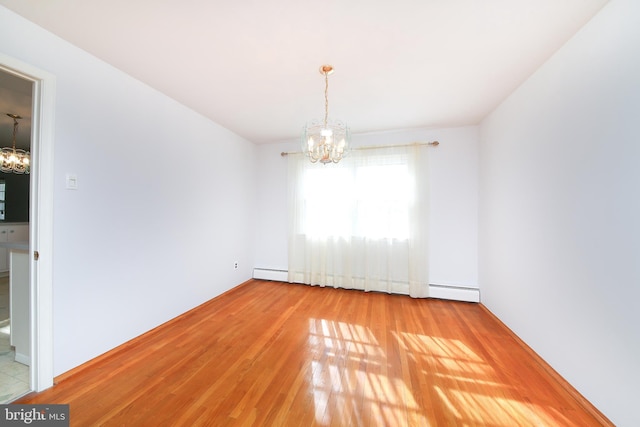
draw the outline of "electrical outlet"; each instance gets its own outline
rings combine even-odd
[[[238,269],[238,262],[235,262],[234,265],[234,269]]]

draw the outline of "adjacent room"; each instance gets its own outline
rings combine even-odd
[[[0,271],[0,341],[11,316],[26,313],[29,353],[10,343],[0,349],[28,369],[27,388],[3,400],[38,402],[37,395],[69,401],[79,421],[117,424],[143,406],[128,425],[142,425],[163,403],[176,400],[183,425],[207,425],[199,412],[224,414],[227,424],[279,425],[277,420],[297,420],[306,425],[460,425],[559,424],[557,420],[571,420],[572,405],[591,407],[602,425],[640,426],[635,404],[640,376],[640,226],[639,169],[640,53],[640,4],[632,0],[455,1],[339,2],[111,2],[0,0],[0,92],[2,149],[11,150],[15,121],[28,141],[30,172],[0,174],[0,229],[21,225],[20,247],[6,243],[0,261],[11,265],[10,251],[25,253],[26,307],[10,312],[10,268]],[[534,364],[572,389],[566,405],[558,389],[533,381],[519,389],[525,371]],[[98,385],[128,381],[138,406],[128,406]],[[504,382],[502,390],[522,398],[478,397],[475,388]],[[9,193],[22,178],[22,217],[11,217]],[[93,392],[104,398],[91,407],[73,404]],[[17,94],[27,87],[31,105],[18,111]],[[456,382],[460,389],[441,387],[443,378]],[[245,374],[255,371],[264,382],[246,380]],[[292,396],[275,386],[307,391]],[[119,375],[129,365],[137,375]],[[166,396],[156,391],[175,383]],[[163,357],[142,358],[160,349]],[[528,367],[511,375],[520,362]],[[195,375],[207,364],[206,377]]]
[[[32,99],[32,87],[30,82],[4,72],[0,72],[0,111],[4,112],[0,118],[0,311],[0,402],[10,401],[31,390],[29,376],[30,354],[29,257],[30,183],[30,146]]]

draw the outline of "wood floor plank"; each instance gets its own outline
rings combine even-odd
[[[70,403],[71,426],[343,426],[554,426],[595,426],[613,425],[480,304],[418,299],[395,295],[252,280],[56,379],[54,388],[26,396],[16,403]]]

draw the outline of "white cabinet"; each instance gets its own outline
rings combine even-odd
[[[29,287],[30,283],[29,266],[29,252],[26,250],[10,249],[10,323],[11,327],[10,338],[10,344],[14,347],[15,353],[15,361],[26,365],[30,365],[30,296]]]
[[[7,248],[0,247],[0,273],[8,272],[9,268],[9,252]],[[8,227],[0,226],[0,242],[8,242]]]
[[[10,224],[8,225],[0,225],[0,242],[29,242],[29,224]],[[5,273],[9,271],[9,249],[0,246],[0,274]]]

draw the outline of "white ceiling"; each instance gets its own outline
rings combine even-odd
[[[305,122],[324,115],[324,79],[318,70],[321,64],[332,64],[337,71],[330,77],[329,100],[330,116],[347,121],[353,133],[422,127],[443,127],[477,124],[561,46],[605,4],[607,0],[326,0],[315,1],[299,0],[0,0],[6,7],[164,93],[253,142],[266,143],[297,137]]]

